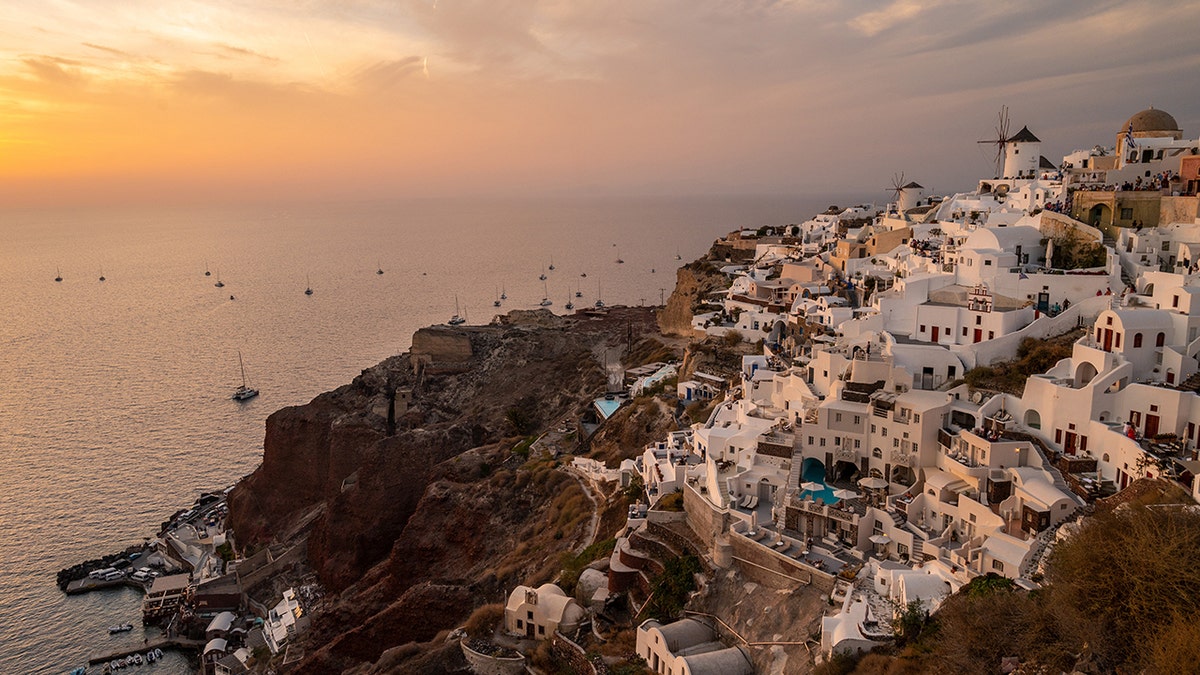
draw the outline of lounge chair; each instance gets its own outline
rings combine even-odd
[[[758,496],[751,496],[747,505],[746,504],[746,508],[752,510],[756,508],[758,503]]]

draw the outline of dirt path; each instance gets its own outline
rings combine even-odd
[[[572,466],[568,464],[565,468],[566,472],[574,477],[583,489],[592,505],[592,513],[588,529],[588,533],[583,542],[573,551],[577,554],[595,542],[601,517],[602,503],[605,499],[603,493],[595,483]]]

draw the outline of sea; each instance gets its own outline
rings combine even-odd
[[[86,664],[88,657],[159,635],[140,626],[140,592],[126,588],[67,597],[54,585],[57,570],[122,549],[154,535],[162,521],[205,491],[227,487],[254,470],[261,460],[265,418],[280,407],[304,404],[320,393],[347,383],[364,369],[407,349],[415,329],[448,320],[457,311],[471,323],[487,323],[500,311],[535,307],[546,296],[561,313],[566,302],[657,305],[674,287],[676,267],[703,254],[715,239],[734,228],[803,222],[829,203],[804,196],[702,198],[425,200],[311,204],[21,210],[0,208],[0,673],[58,674]],[[162,675],[196,673],[196,664],[182,654],[169,654],[165,662],[144,667]],[[244,403],[229,399],[241,380],[239,352],[249,384],[262,394]],[[134,623],[132,632],[109,637],[108,625]],[[498,311],[492,304],[502,292],[508,296]]]

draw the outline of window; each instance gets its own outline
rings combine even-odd
[[[1142,345],[1142,334],[1139,332],[1134,334],[1133,339],[1133,348],[1140,348]]]
[[[1178,295],[1174,295],[1172,301],[1172,307],[1177,309],[1179,301],[1179,297]]]
[[[992,568],[997,571],[1002,573],[1004,569],[1003,561],[998,560],[992,560]]]
[[[873,434],[877,433],[877,429],[876,425],[872,424],[870,428],[871,428],[871,433]]]
[[[813,436],[809,436],[808,439],[808,445],[812,446],[812,445],[816,444]]]
[[[519,630],[523,630],[524,626],[524,624],[523,620],[519,619],[517,619],[516,625]]]
[[[835,413],[835,421],[837,422],[841,422],[842,420],[842,414],[840,413]]]
[[[987,266],[991,266],[992,264],[992,260],[988,259],[985,259],[984,261],[984,265]]]
[[[1110,456],[1107,452],[1102,455],[1102,461],[1106,463],[1110,462]]]
[[[861,416],[855,414],[854,419],[854,424],[856,425],[860,425],[861,423]]]
[[[860,449],[861,445],[861,440],[859,439],[855,439],[854,442],[854,448],[856,449]]]
[[[537,627],[539,636],[540,635],[545,635],[545,626],[543,625],[538,625]]]
[[[894,448],[898,448],[900,444],[900,439],[896,436],[893,440],[893,446]]]
[[[533,612],[528,610],[527,615],[528,620],[532,621],[534,617],[533,616]]]
[[[951,328],[949,327],[944,327],[944,333],[947,337],[948,336],[952,334]]]
[[[922,324],[922,325],[919,326],[919,332],[921,333],[925,333],[926,331],[926,326]]]
[[[969,521],[973,523],[977,521],[977,517],[976,514],[972,513],[973,514],[969,514]]]
[[[912,447],[912,452],[916,453],[917,452],[919,451],[918,443],[913,442]]]
[[[964,326],[962,329],[962,336],[967,336],[968,332],[968,328]]]
[[[1119,349],[1121,346],[1122,334],[1120,333],[1116,333],[1115,336],[1115,347]]]
[[[841,444],[841,437],[839,436],[835,436],[833,440],[834,445],[836,446],[840,446]]]
[[[913,423],[919,423],[920,421],[920,414],[918,413],[914,413],[913,416]]]
[[[825,447],[826,445],[826,438],[822,437],[819,441],[819,447]]]
[[[1123,220],[1128,220],[1132,218],[1133,208],[1121,208],[1120,213],[1120,218]]]
[[[975,319],[975,324],[977,325],[981,325],[982,321],[982,317],[980,316],[976,316]]]
[[[1165,343],[1165,333],[1161,332],[1156,335],[1156,347],[1163,347]]]
[[[994,339],[994,331],[989,330],[988,333],[988,338],[989,340]]]
[[[886,427],[882,428],[882,437],[886,438],[888,435],[888,430]]]
[[[872,449],[872,455],[873,457],[878,459],[882,458],[882,452],[880,448],[877,447]]]

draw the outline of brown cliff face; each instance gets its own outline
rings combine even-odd
[[[659,312],[659,327],[663,334],[682,337],[693,337],[691,322],[693,317],[709,297],[712,292],[729,287],[729,282],[716,266],[706,260],[697,260],[678,269],[676,285],[664,308]]]
[[[414,352],[367,369],[351,384],[316,398],[310,404],[282,410],[268,418],[263,464],[230,495],[230,520],[240,547],[269,543],[308,514],[318,514],[308,530],[308,561],[329,593],[325,604],[313,616],[309,656],[297,672],[336,672],[376,661],[385,650],[416,640],[427,640],[466,616],[476,604],[496,601],[510,586],[534,578],[548,579],[562,551],[580,544],[591,507],[575,480],[544,462],[528,461],[510,450],[519,438],[513,421],[520,421],[524,433],[535,432],[586,405],[605,385],[604,372],[594,353],[655,329],[650,309],[616,308],[604,316],[562,319],[545,312],[513,313],[494,326],[422,329],[414,339]],[[389,436],[386,416],[388,391],[412,389],[410,407],[396,415],[395,433]]]

